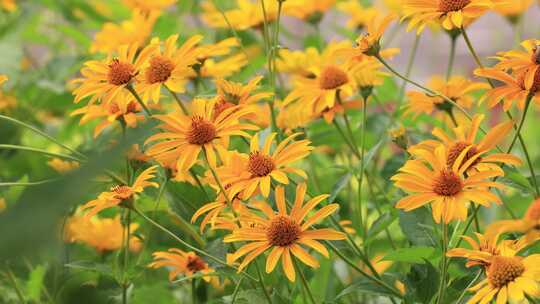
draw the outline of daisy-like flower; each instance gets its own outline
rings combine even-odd
[[[214,115],[216,100],[195,99],[192,103],[192,112],[190,116],[178,113],[173,113],[165,115],[155,115],[154,117],[162,122],[157,128],[164,130],[147,139],[146,143],[160,141],[149,148],[146,153],[161,163],[172,158],[175,159],[177,171],[186,172],[195,164],[201,151],[205,153],[211,167],[215,167],[217,162],[215,150],[226,151],[230,136],[237,135],[248,138],[251,136],[245,130],[257,130],[256,126],[240,122],[239,119],[253,112],[251,108],[239,106],[229,108],[224,110],[218,115]]]
[[[476,19],[492,7],[492,0],[405,0],[403,9],[404,13],[402,20],[406,18],[410,19],[407,31],[417,26],[417,34],[421,33],[425,26],[432,22],[440,23],[446,30],[458,29]]]
[[[198,273],[203,274],[210,274],[214,272],[214,269],[210,268],[208,264],[203,259],[193,252],[185,252],[176,248],[170,248],[167,252],[163,251],[153,252],[154,261],[147,266],[155,269],[165,267],[169,268],[169,280],[172,281],[181,274],[183,274],[188,277]],[[213,277],[209,275],[206,275],[202,277],[204,281],[211,282]]]
[[[82,125],[96,119],[102,121],[94,128],[94,137],[97,137],[107,127],[112,125],[117,121],[124,123],[127,127],[134,128],[136,127],[138,122],[146,119],[142,113],[141,115],[142,107],[133,99],[116,98],[107,104],[90,104],[82,108],[76,110],[71,113],[71,116],[78,115],[83,115],[80,120],[79,124]]]
[[[516,22],[521,14],[527,11],[533,3],[533,0],[492,0],[494,5],[493,8],[496,12],[508,18],[512,22]]]
[[[468,304],[484,303],[488,303],[495,299],[497,303],[522,303],[526,300],[525,296],[540,297],[540,290],[538,286],[540,282],[540,254],[535,254],[524,257],[516,255],[517,250],[503,246],[498,255],[486,255],[484,262],[487,266],[486,271],[486,278],[478,284],[468,290],[476,293],[469,299]]]
[[[239,105],[248,105],[255,104],[261,100],[272,96],[273,94],[269,92],[261,92],[253,94],[253,91],[257,89],[258,83],[262,80],[263,76],[257,76],[249,81],[246,85],[240,83],[229,81],[222,79],[217,79],[216,81],[217,96],[216,94],[217,101],[215,105],[215,115],[219,115],[225,109]],[[254,117],[259,115],[252,114]]]
[[[216,28],[227,28],[231,27],[236,30],[246,30],[252,28],[262,28],[265,21],[265,16],[264,16],[260,1],[240,0],[236,0],[236,7],[226,10],[221,10],[216,7],[214,1],[206,1],[201,3],[201,7],[203,11],[201,16],[203,21],[211,27]],[[273,22],[277,17],[277,12],[278,8],[277,1],[273,0],[263,0],[265,5],[267,22]]]
[[[94,60],[86,62],[81,70],[82,78],[72,79],[72,83],[80,85],[72,92],[75,96],[75,103],[80,102],[83,98],[91,96],[90,105],[97,100],[101,100],[101,102],[107,104],[116,97],[127,99],[129,92],[124,88],[130,84],[139,73],[141,66],[149,59],[149,55],[153,53],[153,49],[150,47],[145,49],[137,55],[138,51],[138,46],[134,44],[132,45],[123,45],[118,48],[118,53],[115,57],[111,52],[106,60],[98,61]]]
[[[463,123],[456,127],[452,128],[452,133],[448,133],[439,128],[435,128],[432,133],[438,140],[426,140],[408,149],[413,155],[416,149],[428,149],[433,150],[438,146],[443,145],[448,148],[448,166],[452,166],[463,150],[470,147],[463,160],[464,163],[473,157],[477,158],[465,171],[476,170],[482,171],[489,170],[501,170],[497,163],[501,163],[509,165],[520,165],[521,161],[518,157],[505,153],[491,153],[494,148],[501,142],[502,142],[512,129],[513,125],[511,121],[499,124],[495,126],[477,142],[478,135],[480,126],[485,116],[481,114],[475,115],[470,123]]]
[[[494,234],[488,233],[484,234],[476,233],[474,238],[465,235],[461,237],[469,244],[471,248],[454,248],[448,251],[446,255],[453,258],[467,258],[466,267],[480,266],[489,267],[489,261],[492,256],[501,254],[501,249],[510,248],[515,249],[515,245],[509,246],[511,242],[516,243],[513,241],[505,241],[505,247],[498,243],[500,234]]]
[[[245,256],[239,267],[239,272],[258,256],[271,249],[266,262],[266,272],[271,273],[281,258],[284,273],[290,281],[295,281],[295,271],[292,260],[293,256],[307,265],[314,268],[319,268],[319,262],[300,245],[308,247],[328,257],[328,251],[318,240],[341,240],[346,238],[343,233],[328,228],[314,229],[310,227],[338,210],[338,204],[330,204],[323,207],[310,216],[307,214],[329,195],[321,195],[313,198],[304,204],[306,189],[306,184],[299,184],[296,189],[296,195],[293,207],[288,214],[284,188],[280,186],[276,187],[275,194],[276,203],[278,210],[277,214],[266,202],[260,202],[254,206],[264,214],[259,215],[246,210],[240,215],[241,218],[255,224],[250,226],[237,228],[229,235],[225,237],[224,242],[238,242],[243,241],[248,242],[229,257],[228,261],[233,262]]]
[[[233,75],[241,70],[245,66],[248,64],[248,59],[244,53],[240,52],[232,55],[223,57],[218,60],[213,58],[209,58],[205,60],[201,64],[198,68],[197,72],[192,74],[192,78],[198,77],[203,78],[212,78],[216,79],[223,78],[227,78]]]
[[[283,13],[286,15],[292,16],[309,22],[318,23],[322,18],[325,12],[331,9],[334,4],[335,4],[336,0],[321,0],[317,1],[305,0],[287,0],[287,2],[283,8]]]
[[[63,160],[59,158],[53,158],[47,162],[47,165],[52,168],[57,172],[62,174],[79,168],[80,164],[76,161],[73,161]]]
[[[276,67],[280,72],[289,74],[293,76],[297,76],[307,78],[314,77],[313,73],[309,70],[311,66],[316,66],[318,62],[321,62],[321,56],[325,55],[320,53],[315,47],[309,47],[304,50],[291,51],[293,50],[283,48],[278,51],[278,55],[276,59]]]
[[[523,233],[525,242],[529,244],[533,243],[538,240],[540,240],[540,199],[535,199],[537,200],[533,201],[527,210],[523,218],[514,220],[504,220],[495,222],[489,226],[486,231],[490,232],[494,234],[504,233],[511,232]]]
[[[389,24],[398,17],[394,14],[389,14],[381,19],[378,15],[374,16],[367,24],[366,33],[358,38],[356,41],[357,45],[357,50],[361,53],[370,56],[375,56],[380,54],[381,48],[380,42],[381,38]]]
[[[161,11],[174,4],[178,1],[176,0],[154,0],[150,1],[146,0],[123,0],[124,4],[130,7],[130,8],[135,9],[141,10],[148,13],[148,12],[155,11]]]
[[[407,161],[403,167],[399,169],[399,173],[390,178],[395,182],[395,186],[411,194],[397,201],[396,207],[405,211],[410,211],[431,203],[434,220],[438,223],[442,221],[447,224],[453,220],[466,220],[469,203],[473,203],[488,207],[493,202],[500,204],[500,199],[489,191],[489,187],[503,188],[502,184],[487,179],[501,175],[500,170],[495,170],[476,172],[468,172],[465,176],[465,171],[480,155],[476,155],[465,162],[466,156],[471,147],[465,148],[456,159],[451,167],[448,166],[448,159],[447,149],[443,146],[438,146],[434,151],[428,150],[419,150],[415,152],[421,158]]]
[[[526,87],[530,89],[535,77],[540,77],[536,75],[537,72],[540,67],[540,40],[530,39],[522,42],[521,45],[524,50],[513,50],[506,52],[499,52],[495,58],[500,61],[493,67],[495,68],[507,71],[511,70],[514,75],[525,75],[521,76],[528,85]],[[538,84],[537,88],[540,87]]]
[[[111,188],[110,191],[102,192],[97,199],[88,202],[81,207],[81,211],[87,211],[85,215],[88,218],[92,217],[102,210],[117,206],[124,204],[129,204],[129,202],[135,195],[143,192],[145,187],[160,187],[156,182],[149,181],[155,177],[157,166],[152,166],[141,173],[135,180],[132,185],[118,185]]]
[[[95,34],[94,40],[90,48],[90,52],[95,53],[99,52],[106,53],[110,53],[116,51],[120,45],[135,45],[139,47],[143,46],[151,33],[154,25],[160,13],[154,12],[147,15],[139,10],[134,10],[131,19],[123,21],[118,24],[111,22],[106,22],[100,31]]]
[[[519,109],[523,110],[527,99],[530,93],[532,96],[532,100],[538,104],[540,103],[540,69],[537,69],[535,74],[532,75],[535,77],[530,77],[530,73],[519,74],[515,77],[497,68],[485,68],[483,69],[477,69],[474,71],[475,75],[482,77],[493,79],[503,82],[503,85],[494,88],[487,91],[484,97],[489,107],[493,107],[503,100],[503,111],[508,111],[515,102]]]
[[[369,7],[365,7],[359,2],[355,0],[347,0],[337,4],[337,9],[345,14],[349,17],[346,24],[347,28],[355,30],[362,30],[367,27],[370,22],[378,15],[381,14],[377,8],[371,6]]]
[[[68,219],[66,224],[64,240],[71,243],[75,242],[85,244],[93,248],[100,253],[117,250],[123,247],[124,228],[119,215],[114,218],[100,218],[96,216],[90,218],[80,214],[76,214]],[[141,240],[135,236],[135,232],[138,228],[139,224],[133,223],[129,227],[130,232],[129,243],[129,247],[130,251],[137,252],[141,249],[142,245]]]
[[[300,133],[291,135],[278,144],[272,153],[271,149],[276,133],[271,133],[265,140],[261,150],[259,142],[260,133],[252,137],[250,144],[250,154],[237,158],[227,166],[219,167],[217,171],[221,178],[223,184],[230,185],[229,192],[230,198],[242,191],[242,198],[246,199],[252,196],[258,187],[265,198],[269,196],[271,185],[271,181],[274,180],[281,184],[289,184],[288,173],[292,173],[306,179],[307,175],[303,170],[291,167],[292,163],[304,158],[313,150],[309,140],[305,140],[293,141]]]
[[[428,88],[432,89],[443,94],[462,107],[467,109],[471,107],[474,101],[474,97],[470,95],[477,91],[490,88],[488,84],[479,82],[474,82],[461,76],[453,76],[446,82],[442,76],[433,76],[427,84]],[[429,115],[432,115],[434,111],[438,110],[450,114],[453,109],[453,105],[442,98],[438,96],[430,96],[423,92],[412,91],[407,93],[408,101],[408,107],[405,114],[411,114],[416,117],[422,113]]]
[[[160,49],[161,44],[159,38],[153,38],[149,46],[146,47],[150,49],[149,61],[143,67],[144,73],[136,87],[142,96],[143,100],[149,100],[157,103],[160,98],[162,85],[174,92],[182,93],[185,92],[185,85],[189,80],[189,76],[193,73],[192,66],[198,63],[196,46],[204,37],[197,35],[190,38],[179,48],[176,45],[178,39],[178,35],[172,35],[165,40],[163,50]]]

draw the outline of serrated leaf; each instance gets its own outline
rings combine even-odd
[[[433,256],[435,249],[432,247],[412,247],[408,248],[401,248],[394,250],[385,256],[383,260],[400,262],[415,263],[421,263],[426,260]]]

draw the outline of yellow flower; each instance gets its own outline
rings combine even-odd
[[[535,254],[524,257],[516,255],[518,250],[503,247],[498,255],[485,256],[485,263],[489,265],[486,270],[486,278],[478,284],[469,289],[476,294],[468,300],[467,304],[488,303],[495,299],[497,303],[521,303],[527,301],[525,295],[536,297],[540,297],[540,290],[538,286],[540,282],[540,254]]]
[[[473,157],[477,159],[470,164],[466,171],[468,173],[472,170],[477,170],[481,171],[490,170],[498,170],[503,173],[502,169],[495,163],[501,163],[509,165],[521,165],[521,160],[514,155],[503,153],[492,153],[495,147],[502,142],[512,129],[513,123],[510,121],[495,126],[477,142],[476,138],[479,132],[480,126],[485,116],[477,113],[469,124],[460,124],[456,127],[452,128],[452,133],[448,133],[439,128],[435,128],[432,133],[438,140],[426,140],[408,149],[413,155],[416,149],[428,149],[433,150],[441,144],[448,148],[447,152],[448,156],[448,166],[452,166],[464,149],[469,148],[469,149],[463,160],[464,163]]]
[[[141,114],[142,108],[133,98],[115,98],[107,104],[90,104],[74,111],[70,114],[71,116],[78,115],[83,115],[80,120],[80,125],[84,124],[97,119],[102,121],[94,128],[94,137],[97,137],[107,127],[112,125],[117,121],[124,123],[126,127],[135,128],[138,122],[145,119],[143,114]]]
[[[488,268],[490,260],[494,255],[500,255],[502,250],[516,249],[516,243],[512,241],[504,241],[499,244],[499,238],[500,234],[495,234],[487,233],[484,235],[479,233],[475,233],[476,240],[473,238],[465,235],[461,237],[470,245],[471,249],[463,248],[454,248],[448,251],[446,255],[449,257],[467,258],[466,267],[481,266]]]
[[[163,251],[153,252],[154,261],[147,266],[153,268],[167,267],[169,270],[169,280],[172,281],[181,274],[183,274],[188,277],[198,273],[203,274],[209,274],[214,272],[214,269],[210,268],[204,260],[193,252],[186,252],[176,248],[171,248],[167,252]],[[213,277],[209,275],[206,275],[202,277],[204,281],[211,282]]]
[[[524,109],[527,97],[530,93],[532,96],[532,100],[539,104],[540,102],[540,69],[537,69],[531,78],[529,73],[520,74],[515,77],[497,68],[485,68],[483,69],[476,69],[474,72],[475,75],[497,80],[503,82],[504,84],[487,91],[484,97],[490,108],[503,101],[503,107],[504,111],[508,111],[515,101],[518,107],[518,108],[522,110]]]
[[[535,199],[530,205],[527,211],[522,219],[510,220],[504,220],[495,222],[489,226],[486,231],[495,234],[510,232],[517,232],[525,234],[523,238],[527,244],[531,244],[540,239],[540,199]]]
[[[0,6],[5,10],[9,12],[13,12],[17,9],[16,0],[1,0],[0,2]]]
[[[532,4],[533,4],[533,0],[492,0],[494,4],[493,9],[498,13],[509,18],[513,18],[517,17],[527,11]]]
[[[491,202],[500,203],[500,199],[489,191],[489,187],[504,188],[500,183],[487,181],[490,178],[501,175],[500,170],[465,173],[466,169],[477,159],[478,155],[465,161],[465,157],[471,147],[465,148],[456,159],[451,167],[448,166],[448,158],[447,149],[443,146],[438,146],[434,151],[418,149],[415,154],[421,158],[407,161],[403,167],[399,169],[399,173],[391,177],[397,187],[402,189],[411,194],[398,201],[396,208],[402,209],[407,212],[431,203],[434,220],[438,223],[442,220],[447,224],[453,220],[465,220],[467,216],[467,209],[470,202],[489,207]]]
[[[216,28],[227,28],[231,27],[236,30],[245,30],[251,28],[262,28],[265,20],[262,8],[260,1],[240,0],[236,0],[237,7],[227,10],[215,6],[214,1],[207,1],[200,3],[203,10],[201,17],[203,21],[211,27]],[[276,0],[263,0],[265,5],[267,22],[273,22],[277,17],[277,12],[278,6]]]
[[[245,54],[241,52],[227,56],[218,60],[211,58],[207,59],[202,63],[198,69],[197,73],[192,73],[192,78],[198,77],[207,78],[225,78],[229,77],[238,72],[245,66],[248,64],[248,58],[246,58]]]
[[[380,14],[379,10],[372,6],[366,7],[362,5],[359,1],[355,0],[347,0],[337,4],[337,8],[345,14],[349,16],[346,25],[349,28],[355,30],[361,30],[367,27],[370,22],[378,15]]]
[[[153,53],[153,48],[146,48],[138,54],[138,45],[124,45],[119,47],[117,57],[113,57],[110,53],[107,59],[100,61],[93,60],[86,62],[84,67],[81,70],[82,78],[72,79],[72,83],[80,85],[72,92],[75,96],[75,104],[87,97],[91,96],[90,103],[94,103],[97,100],[101,100],[101,102],[107,104],[116,97],[120,98],[127,99],[129,92],[124,88],[133,81],[135,77],[139,74],[141,66],[149,59],[149,55]]]
[[[263,92],[252,94],[254,90],[256,90],[259,82],[262,80],[263,76],[257,76],[249,81],[246,85],[239,83],[225,80],[221,78],[215,81],[216,85],[217,93],[216,97],[217,101],[215,105],[215,116],[219,115],[225,109],[239,105],[252,105],[266,98],[272,97],[273,93],[267,92]],[[252,120],[256,120],[261,113],[253,113],[246,119]]]
[[[157,166],[152,166],[142,172],[131,186],[127,185],[119,185],[112,187],[110,191],[102,192],[97,199],[88,202],[80,208],[84,211],[89,210],[85,215],[85,217],[89,218],[101,211],[105,209],[120,205],[124,203],[126,204],[130,204],[130,200],[137,194],[143,192],[144,188],[149,187],[159,187],[158,183],[149,181],[155,177]]]
[[[132,44],[138,47],[143,46],[150,35],[153,27],[159,15],[156,11],[149,14],[145,14],[139,10],[134,10],[131,19],[123,21],[118,24],[111,22],[106,22],[100,31],[95,34],[94,40],[90,48],[90,52],[94,53],[99,52],[106,53],[110,53],[117,50],[120,45]]]
[[[0,213],[1,213],[5,210],[7,206],[6,201],[4,198],[0,198]]]
[[[499,52],[495,58],[500,61],[493,67],[495,68],[507,71],[511,70],[514,75],[520,75],[526,84],[526,88],[531,89],[534,83],[533,79],[536,77],[539,78],[536,74],[540,66],[540,40],[530,39],[522,42],[521,45],[525,51],[517,50],[513,50],[506,52]],[[537,90],[540,84],[536,84]]]
[[[97,251],[101,253],[108,251],[113,251],[123,247],[124,243],[123,237],[125,235],[123,226],[119,215],[114,218],[100,218],[96,216],[90,218],[84,215],[76,214],[68,219],[65,229],[65,240],[68,242],[79,242],[92,247]],[[140,239],[133,234],[138,229],[138,224],[132,223],[129,228],[130,232],[129,245],[129,249],[134,252],[138,252],[142,246]]]
[[[73,170],[79,168],[80,164],[78,162],[74,161],[68,161],[57,158],[53,158],[47,162],[47,165],[52,168],[59,173],[65,173]]]
[[[159,11],[163,10],[177,2],[177,0],[150,0],[152,1],[144,0],[123,0],[124,4],[128,6],[134,10],[140,10],[148,13],[152,13],[149,11]]]
[[[321,195],[313,198],[304,204],[304,198],[306,191],[306,184],[299,184],[296,189],[296,195],[293,207],[288,214],[284,188],[280,186],[276,187],[275,194],[275,199],[278,210],[277,214],[266,202],[257,203],[254,207],[261,211],[264,217],[246,210],[240,215],[242,219],[255,224],[250,226],[237,228],[229,235],[225,237],[224,242],[235,242],[244,241],[248,242],[229,257],[229,262],[233,262],[245,256],[239,267],[239,272],[258,256],[271,248],[271,251],[266,261],[266,273],[272,272],[281,258],[284,273],[290,281],[295,282],[295,271],[292,260],[293,256],[312,268],[319,268],[319,262],[300,245],[310,248],[328,257],[329,253],[326,248],[317,240],[341,240],[346,238],[344,234],[329,228],[311,229],[311,226],[335,212],[338,208],[339,204],[329,204],[316,211],[312,216],[308,216],[309,212],[315,208],[318,204],[328,197],[328,195]]]
[[[309,47],[304,50],[292,51],[288,49],[279,49],[278,53],[278,57],[276,59],[276,66],[279,71],[285,73],[291,74],[295,76],[305,77],[308,78],[313,76],[313,74],[310,70],[310,68],[318,64],[324,59],[320,58],[325,55],[320,53],[315,47]]]
[[[358,38],[356,41],[357,45],[357,50],[361,53],[370,56],[374,56],[379,54],[381,50],[380,40],[385,31],[389,24],[398,17],[394,14],[389,14],[382,18],[382,19],[377,16],[371,18],[367,25],[366,33]]]
[[[223,56],[230,54],[234,48],[239,46],[239,42],[235,37],[224,39],[216,43],[200,45],[197,50],[198,60],[203,63],[207,58]]]
[[[304,20],[310,21],[316,23],[321,20],[322,16],[326,11],[330,10],[336,1],[337,0],[320,0],[316,1],[308,0],[286,0],[283,5],[283,14],[295,17]]]
[[[166,159],[174,158],[176,163],[176,169],[179,171],[187,171],[194,165],[201,151],[203,151],[208,159],[210,166],[215,167],[217,162],[215,151],[223,151],[227,149],[229,136],[238,135],[244,137],[251,137],[244,130],[256,130],[258,127],[248,124],[240,123],[239,119],[251,113],[252,109],[248,107],[237,106],[226,109],[219,115],[214,115],[216,99],[211,100],[197,99],[193,101],[193,111],[191,115],[187,116],[183,114],[175,113],[164,115],[159,115],[153,116],[163,123],[157,127],[164,131],[154,135],[147,139],[146,143],[157,141],[162,141],[148,148],[147,155],[154,157],[159,163]]]
[[[470,108],[474,101],[474,97],[470,95],[477,91],[490,88],[486,83],[474,82],[461,76],[453,76],[446,82],[442,76],[434,76],[429,80],[427,87],[443,94],[448,97],[463,108]],[[408,103],[406,114],[413,114],[415,117],[422,113],[430,115],[436,110],[445,112],[449,114],[453,113],[453,105],[438,96],[430,96],[423,92],[412,91],[407,93]]]
[[[163,85],[172,91],[181,93],[185,92],[185,85],[193,71],[191,67],[197,63],[197,56],[196,45],[204,38],[199,35],[191,37],[179,48],[175,45],[178,39],[178,35],[172,35],[164,41],[164,50],[160,50],[160,39],[155,37],[147,48],[149,49],[148,61],[142,68],[144,71],[135,89],[141,93],[143,100],[149,100],[157,103],[161,95],[161,87]]]
[[[283,184],[289,184],[288,173],[292,173],[306,179],[307,175],[303,170],[291,167],[292,163],[304,158],[308,155],[313,148],[308,140],[292,141],[301,134],[299,133],[293,134],[285,139],[277,145],[272,153],[271,148],[277,133],[271,133],[264,141],[262,148],[259,142],[260,133],[255,135],[251,138],[249,156],[244,154],[229,165],[218,168],[218,173],[222,179],[223,184],[230,185],[229,190],[230,198],[242,191],[242,198],[246,199],[252,196],[258,187],[264,197],[268,197],[271,186],[271,181],[274,180],[278,183]]]
[[[492,7],[492,0],[405,0],[403,9],[404,13],[402,20],[406,18],[410,19],[407,31],[417,26],[417,34],[420,34],[427,24],[434,22],[440,23],[446,30],[451,30],[455,28],[459,29],[465,24],[470,23]]]

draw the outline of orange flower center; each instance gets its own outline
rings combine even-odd
[[[470,146],[468,143],[462,142],[458,142],[451,147],[449,151],[447,162],[447,166],[451,167],[462,152],[465,149]],[[469,160],[471,158],[478,152],[476,146],[472,146],[467,152],[462,162],[462,164]],[[479,156],[469,167],[472,167],[477,164],[481,160]]]
[[[278,215],[272,219],[266,231],[267,237],[269,241],[272,246],[286,247],[296,242],[299,237],[301,233],[300,226],[293,220],[289,217],[284,215]]]
[[[124,200],[126,200],[132,197],[133,193],[131,187],[124,185],[118,185],[111,188],[111,192],[114,192],[115,196],[113,196],[117,199]]]
[[[186,266],[189,271],[193,272],[197,272],[205,269],[206,268],[206,264],[205,263],[200,257],[196,256],[189,256],[187,260],[187,264]]]
[[[327,66],[322,72],[319,79],[319,84],[321,89],[328,90],[336,89],[341,86],[345,84],[349,81],[347,74],[339,68],[335,66]]]
[[[160,83],[167,81],[171,75],[171,74],[175,67],[173,62],[167,58],[160,56],[154,56],[150,61],[150,65],[146,71],[146,76],[147,82],[151,84]]]
[[[507,285],[508,283],[513,281],[521,275],[522,275],[525,270],[525,267],[519,257],[494,256],[491,262],[491,264],[488,270],[488,279],[491,284],[495,287],[499,288]]]
[[[215,139],[217,135],[217,131],[215,125],[212,123],[203,119],[202,117],[193,117],[192,120],[191,129],[188,133],[187,139],[190,144],[203,145],[208,143]]]
[[[462,190],[463,186],[461,179],[457,174],[452,171],[444,170],[440,174],[435,180],[433,186],[433,191],[437,194],[443,196],[453,196],[457,194]]]
[[[536,221],[540,221],[540,199],[537,199],[530,205],[526,213],[526,217],[529,219]]]
[[[261,177],[266,176],[272,172],[275,168],[275,164],[273,160],[270,156],[262,154],[258,151],[251,153],[249,158],[248,167],[248,171],[254,176]]]
[[[446,13],[454,11],[458,11],[462,9],[468,5],[471,1],[472,0],[439,0],[439,11]]]
[[[535,73],[534,80],[533,84],[530,90],[532,93],[536,93],[536,92],[540,91],[540,68],[538,69],[537,69]]]
[[[109,65],[108,80],[110,84],[118,86],[124,85],[129,83],[136,74],[135,67],[130,63],[122,62],[117,59],[113,59],[113,60]]]
[[[137,103],[133,101],[130,101],[126,109],[126,113],[135,113],[139,112]],[[115,114],[121,111],[120,107],[119,106],[116,102],[111,102],[109,105],[109,111],[111,114]]]

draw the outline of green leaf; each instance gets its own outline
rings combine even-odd
[[[421,263],[426,260],[433,256],[435,249],[432,247],[424,247],[418,246],[420,247],[400,248],[391,252],[384,257],[383,260],[402,262],[413,263]]]
[[[436,247],[438,243],[433,235],[433,230],[429,230],[430,227],[435,227],[431,212],[426,208],[419,208],[409,212],[400,211],[399,221],[401,229],[411,244],[418,246],[429,246]]]
[[[378,234],[390,226],[398,217],[397,213],[395,212],[389,212],[383,214],[377,218],[369,228],[368,233],[368,237],[369,235],[367,242],[374,239]]]
[[[334,301],[336,301],[344,296],[359,292],[364,293],[375,295],[388,296],[395,296],[391,292],[370,280],[364,277],[358,280],[357,280],[348,286],[344,289],[335,297]],[[393,285],[389,283],[388,285]]]
[[[429,303],[429,302],[438,290],[439,282],[439,274],[437,270],[432,264],[426,261],[424,264],[416,264],[412,266],[410,270],[405,279],[405,283],[407,294],[411,294],[417,302],[424,303]]]
[[[133,289],[132,303],[135,304],[160,303],[175,303],[175,300],[170,289],[166,284],[156,284],[150,285],[146,284],[144,285],[137,285],[137,287]]]
[[[338,195],[349,182],[352,176],[352,173],[348,172],[340,178],[334,186],[332,191],[328,199],[329,204],[330,203],[334,202],[334,201]]]
[[[46,266],[43,265],[39,265],[33,269],[30,273],[29,279],[26,285],[26,293],[29,299],[39,302],[41,294],[41,290],[43,286],[43,283],[46,272]]]

